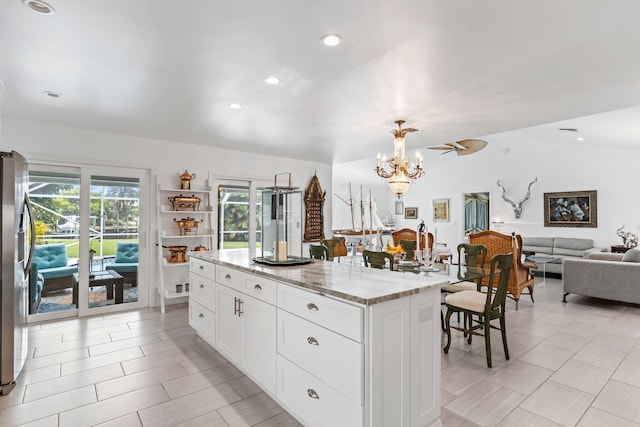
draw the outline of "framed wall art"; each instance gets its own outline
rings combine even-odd
[[[418,208],[416,207],[406,207],[404,211],[404,218],[407,219],[417,219],[418,217]]]
[[[564,192],[544,193],[544,227],[597,227],[597,190],[591,190],[589,191],[578,191]]]
[[[433,199],[433,222],[450,222],[449,211],[449,199]]]

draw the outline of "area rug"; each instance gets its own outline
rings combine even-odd
[[[50,293],[46,296],[43,296],[37,314],[74,309],[77,307],[72,302],[72,289],[68,288],[60,291]],[[113,299],[107,300],[106,287],[99,287],[90,288],[89,295],[89,308],[98,307],[115,304]],[[129,284],[125,284],[123,292],[123,303],[138,302],[138,287],[133,287]]]

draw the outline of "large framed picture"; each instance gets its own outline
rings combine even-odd
[[[450,218],[449,217],[449,199],[433,199],[433,222],[449,222]]]
[[[564,192],[544,193],[544,227],[597,227],[597,190],[591,190],[589,191],[580,191]]]
[[[417,219],[418,217],[418,208],[416,207],[406,207],[404,213],[404,218],[407,219]]]

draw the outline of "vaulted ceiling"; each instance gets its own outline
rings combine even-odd
[[[556,122],[575,128],[574,118],[597,114],[582,123],[599,136],[589,136],[586,128],[579,129],[588,143],[639,146],[640,130],[628,118],[638,116],[637,108],[604,116],[600,113],[640,106],[640,56],[638,52],[640,4],[637,0],[551,0],[495,2],[472,0],[326,0],[321,2],[294,0],[175,1],[123,0],[91,1],[47,0],[56,13],[48,16],[35,13],[17,0],[3,0],[0,5],[0,78],[7,90],[3,114],[7,117],[296,158],[332,162],[374,158],[377,152],[391,152],[393,120],[402,119],[421,132],[406,137],[409,151],[464,138],[474,138]],[[537,138],[553,144],[560,136],[555,125],[512,133],[515,144],[536,132],[551,133]],[[339,33],[343,43],[331,48],[320,44],[322,35]],[[268,85],[263,80],[271,75],[280,78],[280,84]],[[45,96],[44,91],[60,93],[60,98]],[[229,109],[231,103],[242,103],[243,109]],[[596,118],[606,118],[599,127]]]

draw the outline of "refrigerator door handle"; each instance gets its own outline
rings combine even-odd
[[[25,206],[28,213],[29,221],[29,227],[30,231],[29,233],[30,237],[28,258],[24,268],[25,278],[30,272],[31,266],[35,249],[36,238],[36,234],[35,219],[33,215],[33,211],[31,203],[27,193],[25,193]]]

